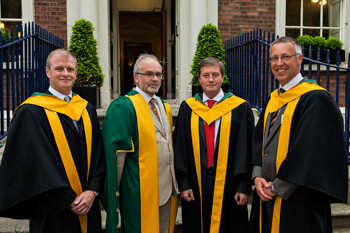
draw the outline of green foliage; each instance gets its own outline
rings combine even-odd
[[[329,49],[338,50],[342,49],[343,44],[338,38],[334,37],[329,37],[327,40],[326,46],[327,50],[329,47]]]
[[[343,44],[338,38],[333,37],[329,37],[327,40],[323,37],[318,36],[314,37],[308,35],[304,35],[302,36],[298,36],[297,40],[298,40],[300,44],[304,43],[304,47],[305,49],[309,49],[310,44],[311,45],[313,49],[317,49],[319,47],[322,49],[329,49],[338,50],[342,48]]]
[[[77,66],[78,72],[76,80],[74,86],[93,86],[95,85],[99,87],[103,85],[104,77],[102,73],[102,69],[99,64],[99,58],[97,52],[97,42],[93,34],[94,29],[93,24],[89,21],[84,19],[80,19],[75,22],[72,28],[72,34],[70,40],[69,51],[75,55],[77,59]]]
[[[220,32],[216,26],[210,23],[203,26],[200,31],[197,38],[196,50],[195,55],[193,59],[190,72],[192,76],[191,84],[200,84],[198,78],[198,67],[202,59],[209,57],[216,57],[226,65],[225,58],[225,50],[223,44],[221,40],[221,36]],[[228,83],[228,78],[225,73],[223,84]]]
[[[5,29],[1,29],[2,41],[3,45],[5,42],[6,37],[5,39],[6,31]],[[8,35],[8,41],[11,41],[11,37],[9,32],[7,33]]]
[[[313,37],[309,35],[305,35],[301,36],[298,36],[297,40],[298,40],[300,44],[304,43],[304,47],[305,49],[309,49],[310,45],[312,46],[313,44]]]
[[[312,43],[312,48],[318,49],[316,48],[325,49],[327,41],[324,37],[317,36],[313,38],[312,42],[313,44]]]

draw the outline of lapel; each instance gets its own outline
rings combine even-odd
[[[200,148],[200,153],[201,163],[202,167],[207,167],[207,157],[206,142],[205,131],[204,127],[204,123],[203,119],[199,118],[199,126]],[[202,153],[203,150],[206,153]],[[206,172],[205,173],[206,175]]]
[[[80,124],[81,120],[80,120],[76,123],[78,123],[79,133],[77,130],[74,124],[72,119],[65,115],[61,114],[59,114],[61,119],[77,134],[79,134],[80,131],[82,134],[82,128],[81,130]]]
[[[157,113],[161,115],[161,119],[163,120],[164,128],[163,127],[153,112],[154,111],[150,111],[152,116],[152,118],[154,125],[157,129],[162,135],[165,138],[167,138],[164,129],[166,127],[165,122],[167,122],[169,121],[166,121],[167,117],[165,111],[165,110],[161,101],[157,96],[156,99],[158,106],[160,112]]]

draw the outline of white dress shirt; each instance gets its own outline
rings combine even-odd
[[[214,100],[216,101],[213,106],[219,102],[224,96],[224,91],[223,93],[222,88],[219,93],[212,99],[210,99],[203,91],[203,99],[202,99],[204,103],[208,106],[208,100]],[[215,134],[214,145],[216,145],[217,136],[221,121],[221,118],[217,118],[219,119],[215,120]]]
[[[55,90],[55,89],[50,86],[49,89],[48,89],[51,94],[63,100],[65,100],[63,99],[67,96],[63,94]],[[68,96],[71,98],[72,98],[72,90]]]

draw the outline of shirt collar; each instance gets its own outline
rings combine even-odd
[[[51,94],[63,100],[65,100],[63,99],[67,96],[57,91],[52,87],[50,85],[49,89],[48,89]],[[72,98],[72,90],[68,96],[71,98]]]
[[[219,93],[212,99],[210,100],[215,100],[216,102],[215,104],[221,100],[224,96],[224,91],[223,93],[222,88]],[[203,99],[202,99],[204,103],[209,100],[211,99],[203,92]]]
[[[299,72],[297,75],[286,84],[283,86],[280,85],[280,88],[282,88],[286,91],[290,89],[301,82],[303,79],[303,78]]]
[[[145,99],[148,104],[149,102],[152,98],[156,99],[156,95],[154,93],[152,97],[151,97],[146,93],[140,89],[140,88],[136,86],[135,90],[141,94],[144,99]]]

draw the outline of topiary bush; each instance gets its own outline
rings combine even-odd
[[[219,59],[226,67],[225,56],[225,50],[221,39],[221,35],[219,29],[213,24],[210,23],[203,26],[200,31],[197,38],[196,50],[195,55],[193,59],[190,72],[192,76],[191,84],[195,85],[199,85],[198,72],[198,67],[202,59],[209,57],[215,57]],[[223,84],[228,83],[228,78],[225,73]]]
[[[297,39],[301,45],[302,44],[304,43],[304,47],[305,49],[309,49],[309,47],[313,45],[313,37],[309,35],[305,35],[301,36],[297,36],[299,37]]]
[[[83,19],[75,21],[74,25],[72,28],[72,32],[70,40],[69,51],[75,55],[77,59],[77,66],[78,72],[76,80],[74,86],[95,86],[95,85],[99,87],[103,85],[104,77],[101,66],[99,64],[99,59],[97,51],[97,42],[93,34],[94,29],[93,25],[90,21]]]
[[[326,49],[341,50],[343,45],[343,44],[338,38],[334,37],[329,37],[328,40],[327,38]]]

